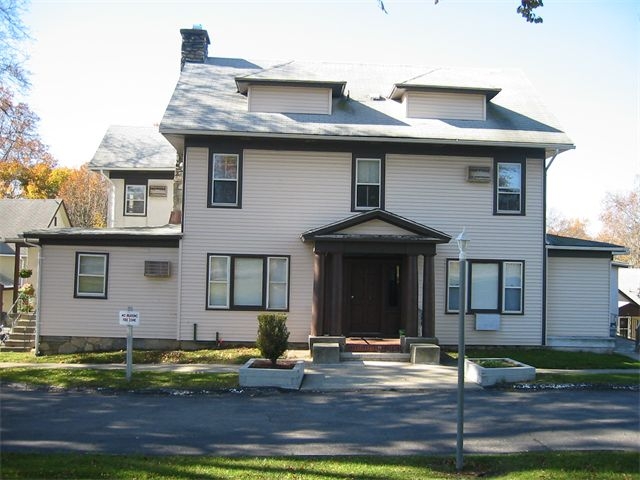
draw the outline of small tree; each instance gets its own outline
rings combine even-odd
[[[286,322],[287,318],[286,314],[270,313],[263,313],[258,315],[258,332],[256,344],[263,357],[269,359],[274,367],[278,358],[284,354],[288,346],[288,339],[290,334],[286,326]]]

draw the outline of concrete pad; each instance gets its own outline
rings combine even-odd
[[[314,364],[333,364],[340,363],[340,347],[338,343],[315,343],[313,346],[312,355]]]
[[[440,364],[440,348],[438,345],[430,344],[411,344],[411,363],[416,364]]]

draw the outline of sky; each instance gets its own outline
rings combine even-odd
[[[200,23],[211,37],[209,56],[374,63],[388,65],[462,66],[518,68],[524,72],[543,101],[576,145],[576,149],[559,155],[548,172],[547,206],[562,217],[588,219],[592,235],[597,233],[605,194],[630,192],[640,174],[640,0],[549,0],[536,11],[545,21],[541,24],[529,24],[515,12],[520,0],[400,0],[383,0],[388,14],[381,11],[376,0],[183,0],[33,0],[23,19],[33,39],[27,45],[32,86],[25,100],[40,118],[40,136],[61,165],[75,167],[90,161],[109,125],[158,125],[179,77],[180,30]]]

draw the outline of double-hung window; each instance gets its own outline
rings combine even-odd
[[[467,295],[467,311],[474,313],[494,313],[517,314],[523,313],[523,299],[524,261],[468,260]],[[447,266],[447,296],[446,305],[448,314],[459,311],[459,291],[460,285],[459,280],[460,270],[458,260],[449,260]]]
[[[379,158],[355,158],[354,165],[354,173],[353,204],[354,210],[365,210],[379,208],[384,208],[383,201],[383,179],[384,175],[383,168],[383,161]]]
[[[108,260],[110,254],[104,253],[76,253],[75,286],[74,296],[78,298],[107,298]]]
[[[209,255],[208,264],[207,309],[218,309],[255,310],[259,309],[276,310],[286,310],[288,307],[289,257],[263,256],[221,255]]]
[[[496,167],[496,173],[495,212],[498,214],[514,214],[519,215],[524,213],[523,176],[524,163],[497,162]]]
[[[142,216],[146,215],[146,208],[147,188],[147,184],[127,184],[125,187],[124,214],[128,216]]]
[[[212,160],[209,206],[234,207],[239,207],[240,154],[232,154],[214,153]]]

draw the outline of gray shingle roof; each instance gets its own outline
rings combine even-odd
[[[566,237],[552,234],[546,234],[546,242],[548,247],[561,249],[592,250],[608,251],[620,253],[626,252],[626,247],[609,243],[583,239],[570,237]]]
[[[159,133],[157,127],[110,126],[104,136],[92,159],[89,163],[89,168],[93,170],[124,170],[133,169],[158,170],[174,170],[176,161],[176,152],[172,145]]]
[[[59,208],[63,205],[61,200],[51,199],[0,199],[0,239],[16,239],[18,235],[27,230],[38,229],[45,229],[51,226],[51,223]],[[2,254],[10,253],[7,248],[14,252],[13,247],[4,244]]]
[[[520,71],[512,69],[493,69],[374,65],[310,62],[275,62],[222,58],[209,58],[206,63],[185,65],[160,126],[160,131],[166,135],[191,133],[271,136],[316,137],[324,136],[349,139],[369,139],[439,143],[503,145],[542,147],[549,150],[573,148],[572,142],[562,130],[557,121],[540,102],[532,86]],[[337,82],[346,81],[345,97],[333,98],[332,115],[289,114],[248,112],[246,97],[237,91],[236,79],[289,82],[296,80]],[[401,103],[387,98],[397,84],[442,88],[475,89],[479,91],[501,91],[487,104],[487,120],[447,120],[407,118]],[[372,94],[384,96],[385,100],[371,100]]]

